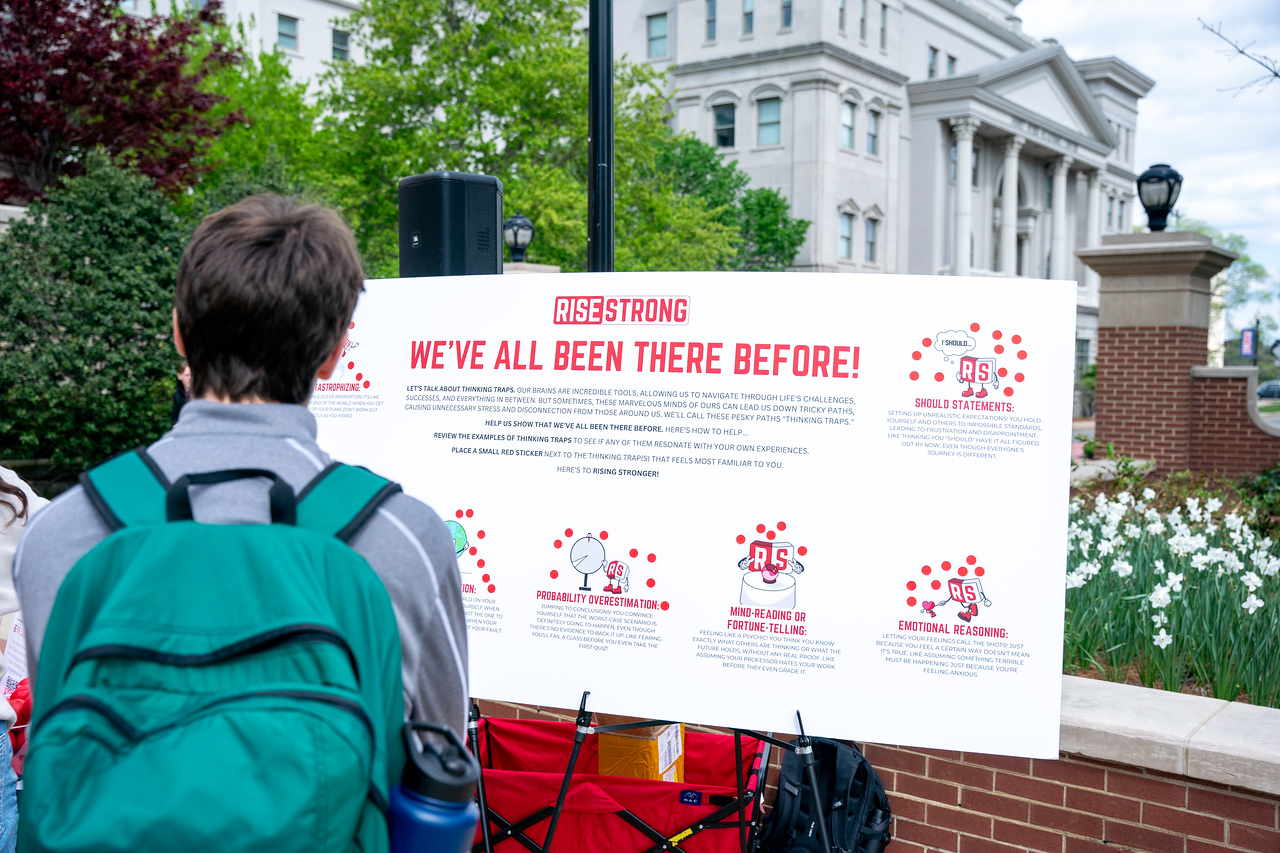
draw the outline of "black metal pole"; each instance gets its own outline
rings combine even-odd
[[[798,710],[796,714],[800,730],[794,750],[796,754],[800,756],[815,808],[814,816],[823,853],[832,853],[832,846],[822,808],[822,803],[811,739],[805,734],[802,720]]]
[[[478,736],[479,721],[481,717],[478,705],[473,699],[469,710],[468,731],[469,743],[473,756],[481,766],[481,773],[477,781],[477,799],[479,808],[483,847],[484,853],[493,853],[493,849],[483,774],[483,763],[479,755]]]
[[[542,853],[549,853],[561,813],[567,796],[578,755],[591,726],[591,713],[585,709],[589,692],[584,690],[577,719],[574,740],[567,767],[542,847]]]
[[[589,0],[589,128],[588,151],[589,164],[588,195],[588,250],[587,269],[591,272],[611,272],[614,268],[614,131],[612,0]]]

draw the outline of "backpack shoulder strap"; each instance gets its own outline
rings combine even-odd
[[[143,447],[123,453],[80,475],[79,481],[91,503],[114,532],[128,526],[163,524],[166,520],[166,494],[170,485],[168,479]]]
[[[313,479],[298,496],[297,525],[348,542],[376,510],[385,499],[401,491],[401,486],[360,467],[332,463]]]

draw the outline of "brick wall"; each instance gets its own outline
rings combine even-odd
[[[895,817],[894,840],[887,853],[1280,853],[1280,797],[1138,768],[1063,755],[1057,761],[866,744],[862,748],[884,781]],[[573,721],[574,710],[481,701],[481,712],[488,716]],[[766,783],[765,804],[776,796],[779,752],[775,750]],[[692,730],[727,731],[710,727],[686,726]]]
[[[1096,402],[1096,435],[1101,442],[1114,442],[1117,452],[1139,459],[1157,459],[1162,471],[1186,470],[1191,464],[1191,400],[1190,367],[1205,364],[1207,356],[1207,329],[1187,326],[1164,327],[1101,327],[1098,339]]]
[[[1192,395],[1192,436],[1190,468],[1200,471],[1215,471],[1231,475],[1257,471],[1275,464],[1280,458],[1280,438],[1263,432],[1250,420],[1248,409],[1253,403],[1248,394],[1248,379],[1241,377],[1193,377],[1191,381]]]

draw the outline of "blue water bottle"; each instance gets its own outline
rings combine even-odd
[[[408,759],[405,765],[401,782],[392,788],[390,798],[390,853],[466,853],[473,845],[480,811],[473,799],[481,768],[449,727],[406,720],[403,730]],[[427,740],[422,750],[414,731],[427,732],[441,736],[447,742],[441,747]]]

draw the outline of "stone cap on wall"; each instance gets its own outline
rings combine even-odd
[[[1246,379],[1246,402],[1248,415],[1254,426],[1268,435],[1280,437],[1280,428],[1264,419],[1258,409],[1257,387],[1258,383],[1258,368],[1245,366],[1220,367],[1202,366],[1192,366],[1191,371],[1192,379]]]
[[[1061,708],[1060,748],[1062,752],[1280,795],[1280,709],[1064,675]]]

